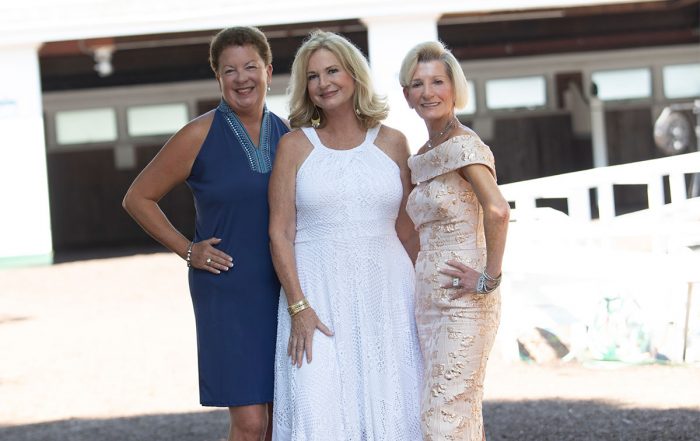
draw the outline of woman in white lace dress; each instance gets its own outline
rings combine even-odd
[[[273,261],[283,287],[279,308],[274,397],[273,441],[420,441],[419,407],[421,362],[413,313],[414,272],[408,251],[415,240],[414,229],[403,208],[411,187],[406,163],[409,153],[403,134],[380,124],[389,109],[372,89],[367,61],[357,48],[338,34],[316,31],[299,48],[292,68],[290,125],[297,129],[280,140],[270,183],[270,233]]]

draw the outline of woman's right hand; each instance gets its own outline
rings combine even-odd
[[[451,282],[440,286],[445,289],[449,289],[453,290],[450,299],[455,300],[461,297],[469,294],[473,294],[477,292],[477,284],[481,273],[472,268],[471,268],[456,260],[451,260],[446,262],[451,268],[438,269],[439,272],[452,278]]]
[[[291,319],[291,332],[288,347],[288,354],[291,358],[292,364],[301,368],[304,356],[304,352],[306,352],[307,363],[311,363],[312,359],[312,348],[313,336],[317,328],[327,336],[332,336],[333,332],[323,323],[322,323],[313,309],[310,307],[295,314]]]
[[[197,269],[208,271],[214,274],[219,274],[223,271],[228,271],[233,265],[233,260],[231,256],[215,248],[221,241],[221,239],[213,237],[193,244],[190,259],[191,266]]]

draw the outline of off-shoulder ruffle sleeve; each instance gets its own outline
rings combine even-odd
[[[495,178],[496,177],[494,157],[489,147],[475,134],[455,136],[422,155],[411,156],[407,162],[411,171],[411,179],[414,184],[427,181],[443,174],[474,164],[481,164],[487,166]]]

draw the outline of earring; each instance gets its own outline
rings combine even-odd
[[[362,116],[361,115],[361,111],[357,108],[355,108],[355,112],[358,117]]]
[[[271,87],[268,83],[267,87],[267,91],[270,92],[271,91]]]
[[[321,120],[320,113],[317,107],[314,106],[314,111],[311,120],[311,126],[314,128],[318,128]]]

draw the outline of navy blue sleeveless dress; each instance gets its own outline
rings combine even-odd
[[[187,183],[193,194],[196,211],[195,242],[214,237],[223,239],[216,247],[233,257],[234,267],[217,275],[193,268],[189,270],[189,286],[194,308],[197,336],[200,401],[203,406],[227,407],[264,403],[273,401],[274,359],[280,286],[271,261],[268,232],[269,212],[267,193],[270,173],[278,139],[289,130],[281,119],[265,109],[262,123],[260,146],[255,147],[238,119],[223,99],[216,111],[211,127],[194,163]]]

